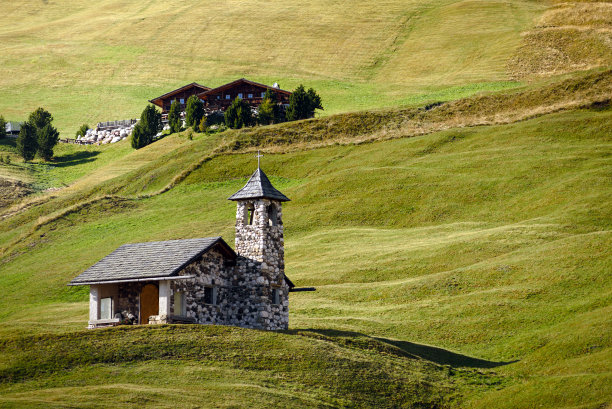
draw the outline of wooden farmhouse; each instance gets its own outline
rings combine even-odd
[[[269,89],[273,91],[279,104],[285,105],[289,104],[289,99],[291,92],[281,89],[276,86],[269,86],[242,78],[237,80],[212,89],[196,83],[192,83],[165,94],[149,101],[162,109],[162,114],[167,114],[170,109],[172,101],[178,100],[183,111],[187,100],[192,95],[196,95],[203,101],[208,112],[219,111],[224,111],[237,97],[247,101],[251,106],[256,107],[261,103],[266,92]]]
[[[259,166],[244,187],[228,199],[237,203],[235,246],[234,250],[220,237],[215,237],[128,244],[121,246],[71,281],[69,285],[90,285],[89,328],[126,324],[188,323],[229,325],[270,330],[288,328],[289,292],[313,289],[297,289],[285,275],[282,203],[290,200],[273,186]]]

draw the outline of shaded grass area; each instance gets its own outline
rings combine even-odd
[[[138,386],[168,389],[159,396],[153,395],[151,404],[169,404],[167,395],[183,391],[187,393],[173,403],[182,405],[194,403],[193,385],[207,386],[213,379],[217,386],[217,395],[213,401],[223,406],[226,399],[233,401],[232,406],[262,407],[272,404],[306,407],[400,407],[435,408],[446,407],[453,397],[448,394],[454,384],[466,384],[464,378],[473,380],[475,389],[481,387],[482,372],[467,370],[454,371],[414,357],[409,357],[400,349],[359,334],[353,334],[348,345],[345,339],[296,331],[292,334],[267,332],[224,327],[190,326],[173,325],[153,328],[141,327],[125,327],[107,330],[7,339],[1,340],[0,381],[0,403],[36,405],[38,399],[30,392],[34,387],[42,389],[42,395],[65,392],[65,388],[86,387],[93,396],[79,394],[62,397],[62,404],[92,404],[108,387],[127,382],[132,389]],[[256,390],[262,389],[263,394],[243,391],[237,395],[231,385],[249,385]],[[145,370],[145,362],[148,369],[156,368],[156,376],[130,376],[132,372]],[[209,372],[218,376],[191,376],[184,371],[191,370],[198,366],[198,375]],[[112,372],[114,376],[99,378],[99,373]],[[132,407],[140,403],[127,401],[126,405]]]

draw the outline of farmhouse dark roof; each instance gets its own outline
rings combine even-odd
[[[194,82],[189,84],[188,84],[179,88],[157,97],[150,100],[148,101],[154,104],[159,105],[160,101],[180,92],[187,89],[195,87],[195,88],[199,88],[204,92],[210,90],[211,88]]]
[[[253,174],[244,187],[227,199],[233,201],[249,199],[255,199],[264,198],[276,200],[283,202],[291,200],[275,188],[273,186],[264,172],[259,167]]]
[[[88,269],[71,281],[69,285],[77,285],[96,284],[105,282],[130,281],[139,281],[145,279],[158,279],[176,275],[179,271],[216,245],[220,246],[222,251],[231,258],[235,259],[236,255],[229,245],[220,237],[203,238],[127,244],[121,246]]]
[[[243,83],[262,88],[266,89],[270,89],[278,93],[290,95],[291,92],[263,84],[248,80],[244,78],[239,79],[231,82],[212,89],[210,89],[199,94],[198,93],[198,98],[207,95],[214,94],[221,91],[231,88],[241,83]]]

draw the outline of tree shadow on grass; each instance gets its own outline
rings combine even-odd
[[[99,155],[100,151],[79,151],[72,153],[68,154],[57,157],[54,158],[54,165],[57,167],[64,167],[78,165],[85,163],[95,161],[95,156]]]
[[[16,138],[10,137],[6,137],[4,138],[0,138],[0,146],[6,146],[12,148],[16,148]]]
[[[372,337],[359,333],[355,332],[326,329],[297,329],[288,331],[289,333],[308,336],[310,334],[318,335],[322,338],[332,341],[338,341],[343,344],[359,344],[359,340],[363,340],[371,342],[379,342],[383,350],[387,346],[395,347],[405,356],[425,359],[440,365],[449,365],[453,367],[480,368],[494,368],[518,362],[518,360],[503,362],[490,361],[472,357],[447,350],[437,347],[405,341],[394,340],[378,337]]]

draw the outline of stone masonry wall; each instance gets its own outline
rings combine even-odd
[[[235,285],[238,290],[236,303],[243,303],[242,309],[247,316],[243,317],[251,328],[271,329],[288,329],[288,288],[284,279],[284,245],[281,202],[264,199],[251,201],[239,201],[237,205],[236,232],[235,248],[239,256],[236,267]],[[252,225],[248,223],[248,205],[253,205],[254,212]],[[279,305],[274,305],[273,300],[273,292],[275,288],[279,291]]]
[[[229,279],[233,274],[234,266],[227,265],[225,257],[220,253],[213,249],[204,254],[200,259],[190,264],[181,271],[179,275],[196,275],[195,279],[176,280],[172,281],[171,288],[172,292],[171,299],[171,313],[178,316],[179,312],[174,310],[175,304],[174,294],[178,291],[183,292],[186,308],[186,316],[201,324],[226,324],[228,315],[235,310],[230,293],[232,291]],[[205,302],[205,287],[215,288],[216,294],[216,305]]]

